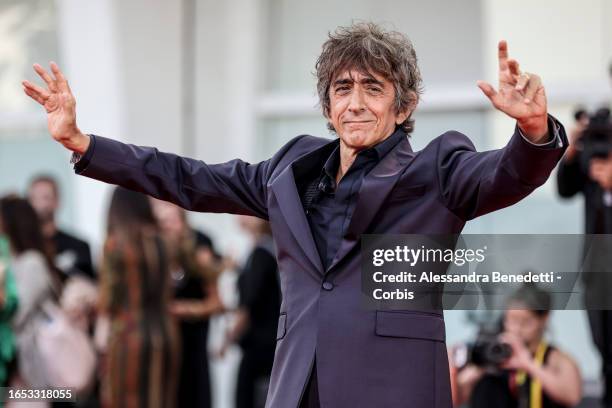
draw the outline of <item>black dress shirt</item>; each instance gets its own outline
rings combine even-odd
[[[317,158],[320,164],[313,166],[310,172],[300,177],[297,181],[301,199],[323,266],[327,269],[339,248],[343,237],[349,225],[356,203],[356,199],[363,179],[387,153],[391,151],[395,145],[408,136],[403,131],[397,130],[391,136],[374,146],[359,152],[353,163],[336,186],[336,176],[340,163],[340,151],[339,140],[330,155]]]

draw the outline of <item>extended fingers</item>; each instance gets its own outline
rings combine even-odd
[[[509,70],[513,77],[517,77],[521,75],[521,73],[519,67],[519,63],[514,59],[509,59],[508,62],[508,66]]]
[[[490,99],[494,106],[496,106],[497,102],[498,94],[496,90],[494,89],[492,85],[487,82],[483,81],[477,81],[478,86],[486,96]]]
[[[45,100],[42,96],[34,91],[30,88],[26,87],[24,87],[24,92],[29,96],[40,104],[44,106]]]
[[[515,88],[518,91],[524,91],[526,87],[530,81],[531,76],[527,73],[522,73],[518,78],[516,83]]]
[[[538,75],[534,74],[527,74],[528,81],[525,88],[524,95],[524,102],[529,103],[533,100],[536,95],[542,84],[541,79]]]
[[[36,101],[41,105],[44,106],[47,101],[50,97],[48,91],[28,81],[23,81],[22,83],[24,87],[23,89],[26,94]]]
[[[22,83],[25,88],[30,90],[30,91],[35,93],[39,95],[43,98],[45,99],[49,98],[50,95],[48,91],[41,87],[37,85],[26,80],[22,82]]]
[[[507,43],[505,40],[501,40],[498,44],[498,52],[499,70],[501,71],[505,71],[508,67],[508,52]]]
[[[50,62],[51,69],[56,79],[56,82],[60,90],[65,91],[69,91],[69,88],[68,83],[63,74],[56,63],[54,62]]]
[[[49,74],[42,66],[38,64],[34,64],[33,67],[40,77],[44,80],[48,87],[50,91],[55,92],[58,90],[55,81]]]

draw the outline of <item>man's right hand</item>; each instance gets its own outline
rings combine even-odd
[[[67,81],[55,63],[51,62],[52,77],[40,64],[34,64],[34,69],[47,85],[46,89],[28,81],[22,81],[25,93],[44,107],[47,113],[48,129],[52,137],[68,149],[80,154],[84,154],[90,143],[90,137],[82,133],[78,128],[76,122],[76,102]]]

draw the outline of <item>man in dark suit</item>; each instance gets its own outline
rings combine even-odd
[[[238,160],[213,165],[80,132],[76,124],[73,95],[57,65],[51,64],[53,76],[35,64],[47,88],[24,81],[24,91],[46,108],[51,136],[75,153],[76,173],[141,191],[193,210],[245,214],[269,219],[275,239],[282,293],[275,358],[267,400],[267,407],[373,407],[450,408],[451,403],[443,312],[422,313],[405,311],[364,310],[361,306],[359,238],[363,233],[460,233],[467,220],[513,204],[544,183],[568,144],[562,126],[547,114],[546,96],[539,76],[520,72],[517,61],[508,58],[506,42],[499,42],[499,90],[482,81],[478,85],[495,107],[518,121],[513,135],[505,148],[478,153],[468,138],[455,130],[439,136],[420,152],[413,152],[407,134],[412,131],[412,115],[417,103],[422,83],[412,43],[401,33],[388,32],[369,22],[339,28],[325,43],[316,65],[319,97],[328,126],[340,137],[332,140],[306,135],[295,137],[269,159],[254,165]]]

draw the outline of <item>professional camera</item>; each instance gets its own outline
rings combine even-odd
[[[472,364],[482,367],[497,367],[512,355],[512,350],[509,344],[501,342],[498,337],[501,331],[499,327],[481,324],[475,341],[470,343],[465,343],[456,348],[453,357],[455,367],[462,368],[468,364]]]
[[[612,149],[612,124],[610,116],[610,110],[607,108],[601,108],[594,114],[590,116],[588,124],[577,143],[576,147],[582,154],[581,164],[587,175],[591,159],[596,158],[607,158]]]

